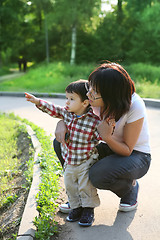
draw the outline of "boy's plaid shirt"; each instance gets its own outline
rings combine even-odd
[[[88,112],[85,114],[79,117],[78,118],[76,114],[68,112],[65,108],[58,106],[56,106],[51,103],[47,102],[43,100],[40,100],[40,105],[36,107],[40,108],[39,109],[53,117],[59,118],[64,120],[65,123],[68,130],[69,135],[64,148],[62,145],[62,156],[65,161],[65,163],[72,165],[78,165],[82,163],[82,161],[88,160],[91,156],[91,155],[95,154],[95,158],[98,158],[98,153],[96,147],[96,146],[101,138],[97,130],[97,126],[100,122],[100,120],[98,116],[94,114],[92,109],[90,108]]]

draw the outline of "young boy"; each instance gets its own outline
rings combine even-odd
[[[31,102],[35,104],[37,108],[47,113],[51,116],[63,119],[65,123],[68,130],[68,135],[65,146],[61,146],[62,156],[65,162],[64,167],[64,179],[66,190],[71,208],[71,211],[67,217],[66,220],[71,222],[78,221],[79,225],[84,226],[91,226],[94,220],[94,208],[100,205],[100,201],[97,192],[96,188],[91,185],[88,174],[89,168],[97,161],[98,157],[98,153],[96,147],[100,138],[100,137],[97,131],[97,126],[100,122],[99,117],[95,115],[90,107],[88,97],[87,99],[86,92],[87,94],[86,85],[89,83],[85,80],[80,80],[70,83],[66,88],[66,105],[64,108],[42,100],[30,94],[25,93],[26,100]]]

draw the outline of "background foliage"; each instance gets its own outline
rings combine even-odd
[[[87,62],[98,62],[105,59],[112,60],[120,60],[130,62],[142,62],[152,64],[158,64],[160,60],[160,0],[131,0],[117,0],[117,5],[113,6],[112,11],[105,12],[101,10],[101,0],[90,0],[88,1],[78,0],[6,0],[0,0],[0,29],[1,33],[0,44],[0,54],[1,64],[5,65],[10,62],[17,61],[18,56],[22,55],[26,57],[28,61],[33,61],[38,62],[43,61],[47,58],[51,61],[70,61],[71,50],[73,43],[72,38],[73,26],[76,30],[75,48],[76,52],[76,63]]]

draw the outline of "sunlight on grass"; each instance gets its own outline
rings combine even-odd
[[[17,151],[16,141],[17,135],[17,131],[16,129],[18,125],[15,121],[8,119],[7,119],[2,115],[0,115],[0,119],[1,123],[0,128],[1,135],[0,136],[0,172],[2,172],[5,170],[13,170],[17,164],[17,159],[13,157],[16,155]],[[11,129],[9,128],[12,126],[13,126]]]
[[[16,176],[20,176],[21,172],[20,165],[21,167],[22,161],[21,157],[22,152],[18,146],[18,138],[23,135],[20,134],[27,134],[26,136],[28,136],[27,132],[25,126],[20,124],[14,117],[11,117],[11,113],[8,117],[4,114],[0,114],[0,133],[1,131],[0,140],[0,208],[3,207],[13,201],[15,196],[14,191],[11,189],[15,187],[15,178]],[[23,174],[27,173],[26,180],[26,188],[30,184],[29,182],[32,178],[32,166],[33,158],[30,158],[30,160],[29,161],[25,163],[26,167],[27,167]],[[28,151],[30,151],[30,157],[32,154],[31,149],[29,146]],[[23,151],[24,149],[24,145],[22,145],[23,147]]]
[[[71,81],[75,81],[81,78],[86,79],[88,78],[90,72],[94,69],[93,64],[87,65],[78,65],[72,66],[68,63],[58,62],[59,63],[41,64],[31,69],[24,75],[20,77],[13,80],[9,80],[5,82],[1,82],[0,85],[0,91],[22,91],[43,92],[64,92],[66,87]]]
[[[72,67],[69,63],[59,62],[56,62],[47,64],[43,63],[33,67],[29,70],[21,77],[10,80],[4,82],[0,82],[0,91],[31,92],[36,92],[59,93],[64,93],[66,87],[70,82],[75,81],[79,79],[88,79],[89,75],[97,66],[95,63],[89,64],[73,65]],[[141,97],[150,98],[160,98],[160,68],[156,66],[149,65],[141,63],[133,63],[128,66],[124,66],[127,70],[134,81],[136,85],[137,92]]]
[[[0,207],[2,206],[6,199],[5,192],[8,188],[10,184],[8,183],[11,181],[13,172],[15,174],[18,168],[19,162],[18,158],[16,157],[18,152],[17,145],[18,125],[17,121],[7,118],[3,115],[0,114],[0,133],[1,131],[0,140]],[[7,193],[10,194],[10,192]]]
[[[160,99],[160,85],[159,85],[156,83],[152,84],[149,82],[139,82],[141,83],[137,83],[135,84],[136,88],[136,92],[143,98],[149,98]]]

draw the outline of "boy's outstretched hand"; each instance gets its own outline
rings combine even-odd
[[[26,100],[31,102],[35,104],[35,105],[39,105],[40,103],[39,98],[37,98],[33,95],[25,92],[25,96]]]

